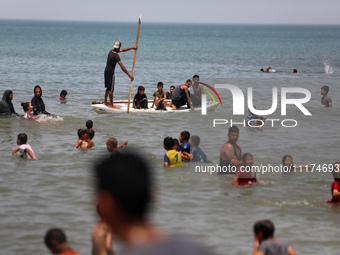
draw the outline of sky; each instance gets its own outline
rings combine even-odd
[[[182,23],[210,23],[233,24],[340,24],[340,0],[167,0],[126,0],[122,1],[110,0],[0,0],[0,19],[58,20],[75,21],[97,21],[120,22],[136,22],[141,14],[143,22]]]

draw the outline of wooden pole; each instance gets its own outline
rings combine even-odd
[[[129,97],[128,102],[127,113],[129,113],[130,103],[131,99],[131,95],[133,82],[132,80],[130,84]],[[141,22],[141,17],[140,15],[138,22],[138,27],[136,41],[136,46],[138,46],[139,35]],[[136,61],[137,49],[135,51],[133,65],[132,72],[132,76],[134,77],[135,61]]]

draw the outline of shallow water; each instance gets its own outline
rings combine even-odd
[[[242,122],[245,116],[233,116],[231,93],[226,89],[217,89],[223,103],[203,117],[198,110],[187,114],[156,114],[148,115],[126,114],[98,114],[90,109],[91,100],[103,100],[103,73],[107,53],[116,37],[125,42],[122,47],[132,45],[135,39],[136,24],[37,22],[0,21],[0,32],[5,34],[0,46],[1,90],[12,89],[14,94],[14,107],[18,113],[23,113],[19,102],[30,101],[35,83],[42,86],[46,110],[54,114],[49,117],[43,117],[37,122],[11,117],[0,117],[1,168],[0,183],[0,237],[3,253],[14,254],[29,253],[46,254],[42,235],[52,226],[64,228],[72,246],[82,254],[91,254],[90,234],[96,221],[91,171],[93,162],[99,157],[109,153],[104,149],[81,151],[73,149],[77,141],[77,129],[85,127],[86,120],[92,119],[97,130],[94,140],[95,145],[103,145],[112,135],[121,143],[128,138],[130,148],[137,148],[150,162],[154,168],[157,192],[157,199],[151,219],[157,224],[172,231],[191,235],[221,254],[250,254],[253,246],[252,227],[255,221],[268,218],[275,223],[277,237],[290,243],[298,254],[335,253],[340,247],[337,237],[340,208],[325,203],[331,196],[330,188],[332,181],[330,171],[287,173],[258,173],[259,184],[250,187],[240,188],[231,186],[232,176],[195,172],[195,165],[187,163],[175,169],[163,169],[164,151],[162,143],[165,136],[178,138],[181,131],[188,130],[201,138],[201,147],[215,166],[219,161],[219,152],[226,139],[230,121]],[[273,119],[296,119],[298,126],[290,128],[284,127],[277,121],[273,128],[267,123],[260,129],[240,127],[239,143],[243,151],[252,153],[255,165],[280,166],[282,155],[291,154],[296,164],[330,164],[338,160],[338,142],[340,134],[338,104],[339,92],[338,87],[339,47],[338,26],[315,27],[305,26],[210,26],[145,24],[142,28],[135,74],[134,91],[138,85],[144,85],[149,98],[156,89],[156,83],[162,79],[167,86],[180,84],[197,72],[203,82],[210,84],[233,84],[241,88],[246,98],[248,86],[253,88],[254,104],[259,110],[271,107],[272,87],[279,87],[278,109],[268,118]],[[287,116],[280,115],[281,87],[305,88],[311,92],[311,100],[304,105],[313,116],[305,116],[296,106],[287,106]],[[39,161],[25,161],[17,156],[11,156],[11,151],[17,148],[16,135],[24,131]],[[130,84],[126,75],[117,68],[117,85],[114,99],[125,99]],[[320,107],[320,87],[329,84],[334,107],[330,109]],[[131,70],[133,52],[121,54],[123,63]],[[256,70],[269,64],[278,71],[274,74],[264,74]],[[66,103],[55,99],[63,88],[69,91]],[[214,119],[227,119],[229,124],[213,126]],[[291,67],[298,68],[301,73],[298,77],[290,73]],[[202,52],[201,45],[210,44],[210,50]],[[304,96],[289,94],[290,99]],[[291,49],[302,43],[295,53]],[[324,71],[331,65],[332,73]],[[108,35],[109,30],[120,36]],[[170,51],[174,46],[178,50]]]

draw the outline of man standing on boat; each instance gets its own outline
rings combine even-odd
[[[130,73],[129,73],[123,64],[118,53],[123,52],[129,51],[129,50],[133,49],[137,50],[137,46],[120,49],[121,45],[121,42],[117,41],[114,44],[113,48],[114,49],[109,52],[107,60],[107,63],[104,74],[105,86],[106,90],[105,92],[105,96],[103,104],[107,106],[107,96],[109,96],[110,104],[110,108],[118,109],[113,105],[113,94],[115,82],[115,77],[114,72],[116,64],[118,63],[123,71],[128,75],[132,82],[134,78]]]

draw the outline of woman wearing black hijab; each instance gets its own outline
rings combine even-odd
[[[5,114],[9,115],[13,114],[14,115],[18,115],[15,111],[12,102],[13,96],[13,92],[10,90],[6,90],[3,94],[2,100],[0,103],[0,114]]]
[[[42,90],[40,86],[38,85],[36,85],[34,89],[34,94],[36,95],[32,98],[31,103],[33,107],[33,113],[34,115],[43,114],[49,115],[50,113],[46,111],[45,110],[45,106],[44,102],[41,97],[42,95]]]

